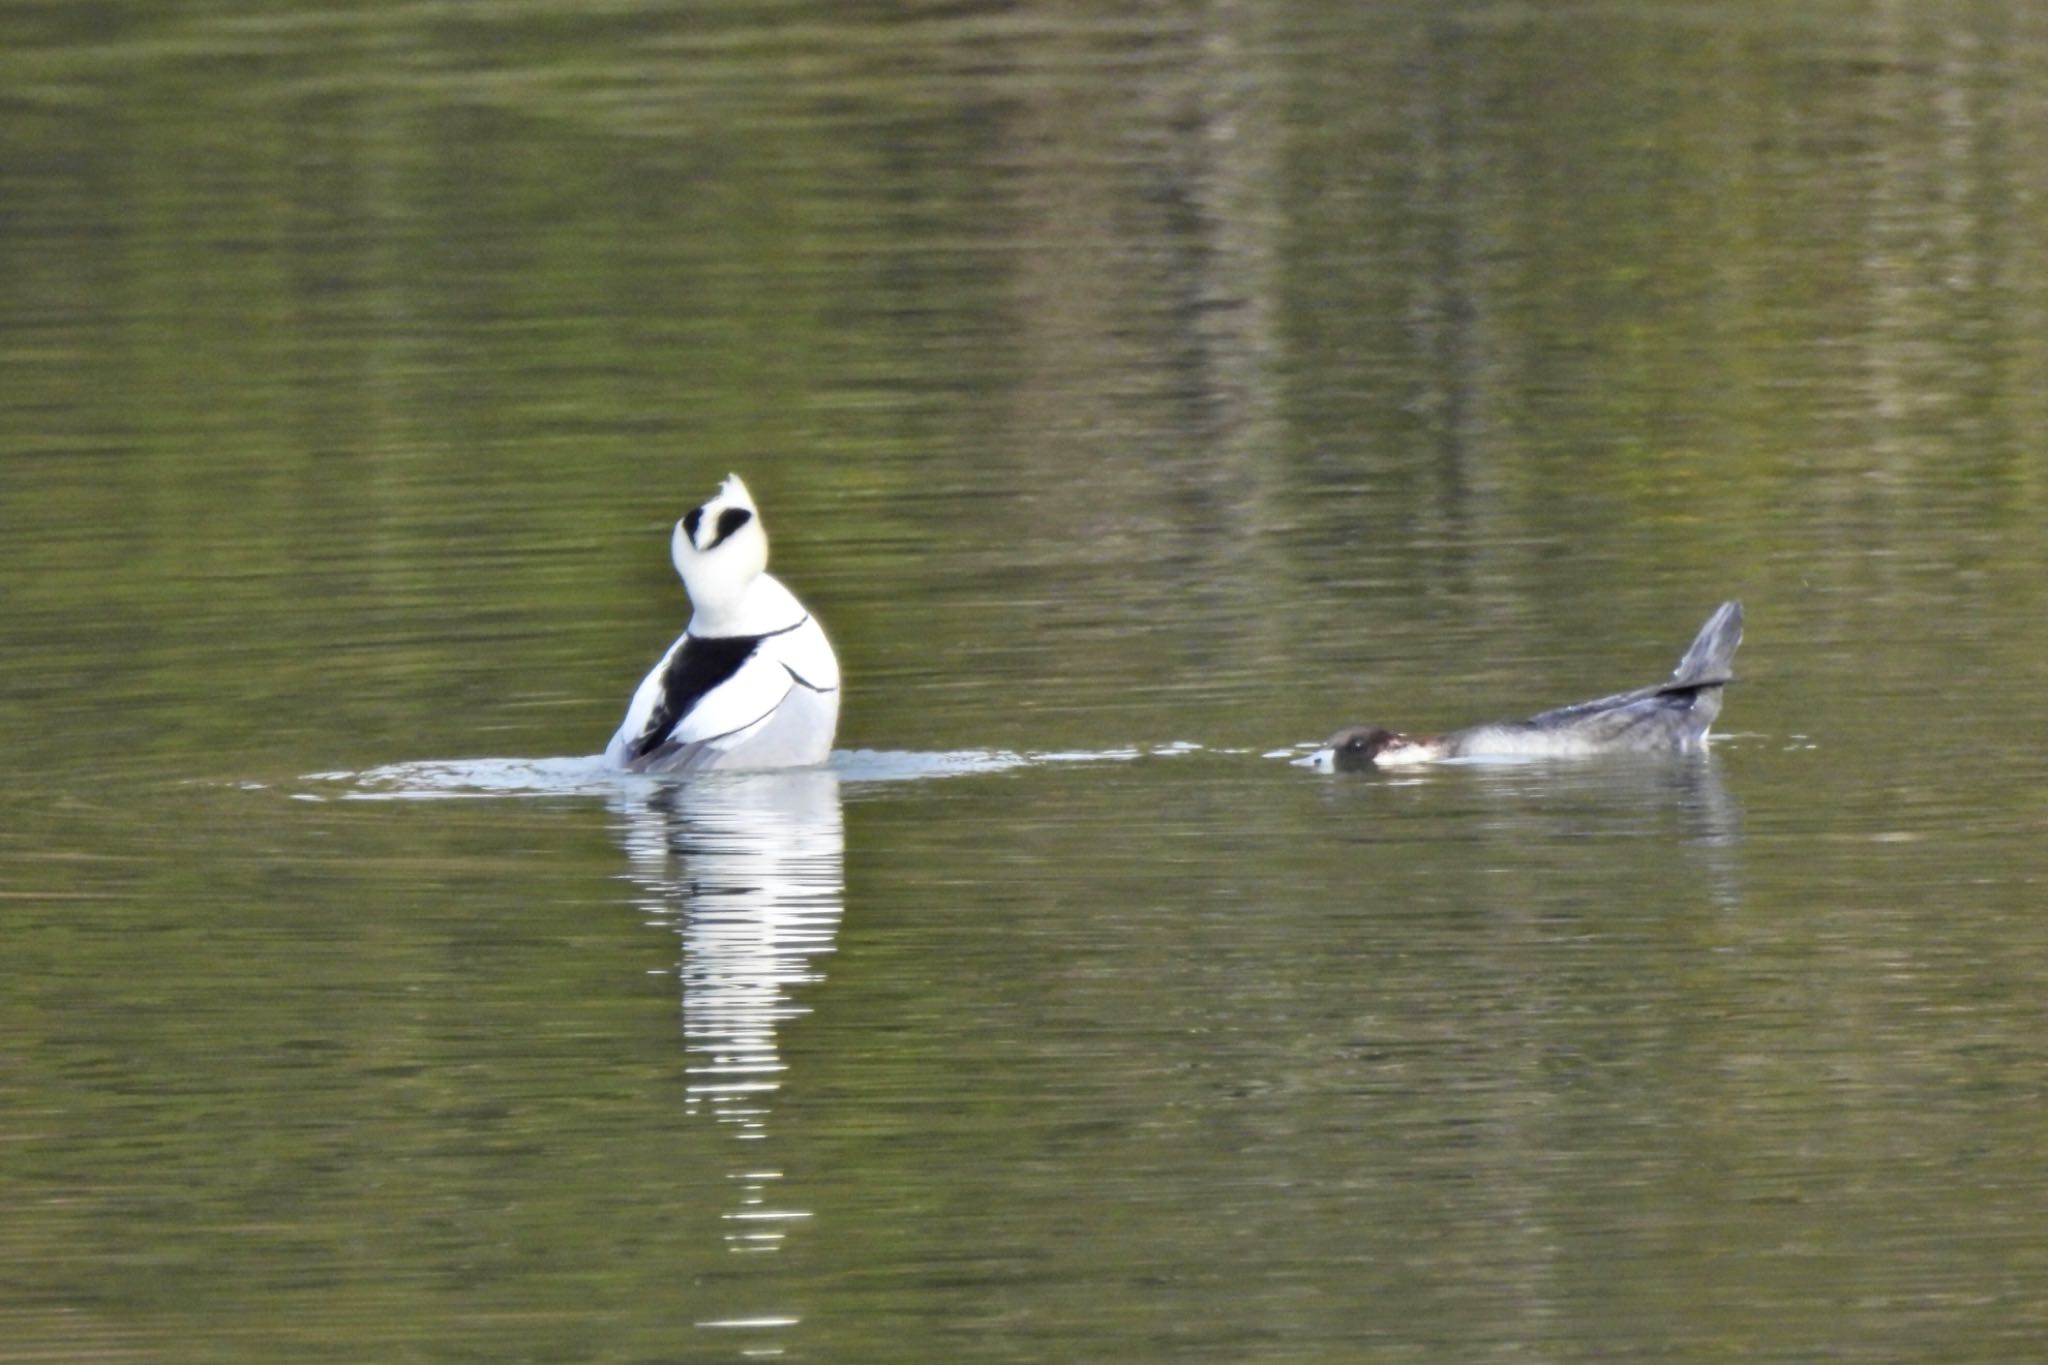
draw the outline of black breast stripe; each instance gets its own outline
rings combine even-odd
[[[643,729],[626,750],[629,761],[641,759],[665,741],[670,730],[701,698],[737,673],[759,646],[762,636],[745,636],[704,638],[686,635],[663,673],[661,699]]]

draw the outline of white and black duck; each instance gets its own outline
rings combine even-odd
[[[712,498],[680,519],[672,536],[672,557],[694,610],[686,629],[642,681],[605,753],[613,765],[633,771],[663,773],[713,769],[762,769],[822,764],[832,750],[840,699],[839,663],[822,628],[790,591],[767,571],[768,541],[752,497],[738,475],[732,475]]]

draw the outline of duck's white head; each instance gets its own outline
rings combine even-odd
[[[677,522],[672,539],[672,558],[695,610],[714,618],[735,608],[749,588],[765,570],[769,543],[749,491],[737,475],[729,475],[716,494]]]

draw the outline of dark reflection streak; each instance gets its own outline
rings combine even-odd
[[[1484,168],[1471,166],[1464,126],[1473,119],[1467,105],[1473,93],[1458,79],[1468,68],[1459,59],[1460,29],[1442,22],[1431,24],[1428,59],[1414,63],[1408,113],[1412,158],[1410,194],[1420,241],[1411,251],[1413,296],[1407,315],[1416,351],[1422,360],[1409,408],[1424,424],[1448,501],[1447,519],[1455,522],[1483,481],[1474,463],[1484,421],[1485,351],[1472,222],[1484,216],[1473,179],[1484,181]]]
[[[784,1024],[808,1012],[795,991],[823,979],[819,958],[832,951],[843,909],[843,828],[838,778],[828,771],[737,775],[708,775],[617,796],[612,803],[641,909],[658,922],[674,925],[681,938],[680,980],[689,1109],[706,1112],[750,1144],[768,1138],[769,1104],[784,1080],[777,1033]],[[738,1206],[727,1213],[727,1242],[735,1252],[779,1250],[790,1224],[808,1218],[809,1212],[772,1206],[765,1190],[781,1174],[754,1151],[729,1174],[740,1192]]]
[[[1743,841],[1741,809],[1722,781],[1717,759],[1709,753],[1678,764],[1674,774],[1678,814],[1690,854],[1702,867],[1716,904],[1725,912],[1739,909],[1743,900],[1740,848]]]
[[[1424,783],[1471,782],[1493,802],[1500,832],[1519,841],[1547,838],[1577,838],[1600,833],[1640,834],[1666,838],[1673,830],[1706,874],[1716,903],[1731,909],[1741,903],[1740,850],[1744,841],[1741,806],[1725,785],[1718,755],[1710,753],[1678,756],[1623,756],[1578,762],[1455,762],[1428,769],[1388,770],[1355,780],[1401,787]],[[1333,797],[1344,798],[1344,784],[1332,782]]]
[[[1488,776],[1503,778],[1504,791],[1515,799],[1517,813],[1512,827],[1526,838],[1532,798],[1557,810],[1555,833],[1565,838],[1606,831],[1666,837],[1673,828],[1703,875],[1705,888],[1718,906],[1729,911],[1741,905],[1741,807],[1723,782],[1718,759],[1710,753],[1679,756],[1620,757],[1578,765],[1532,765],[1477,769]],[[1532,775],[1542,789],[1532,793],[1527,785]]]

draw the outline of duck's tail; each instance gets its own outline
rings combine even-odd
[[[1696,688],[1720,685],[1732,680],[1732,659],[1742,639],[1743,613],[1740,600],[1730,600],[1722,604],[1705,623],[1680,661],[1667,688]]]

